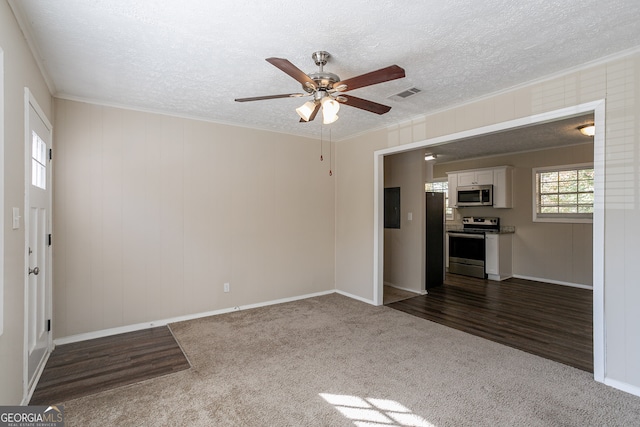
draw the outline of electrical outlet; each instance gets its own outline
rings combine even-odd
[[[227,281],[227,283],[224,283],[224,292],[226,293],[230,291],[230,285]]]

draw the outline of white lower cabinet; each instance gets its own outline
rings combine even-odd
[[[512,277],[512,234],[486,234],[485,239],[485,270],[489,280],[501,281]]]

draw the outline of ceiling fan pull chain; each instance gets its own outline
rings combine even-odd
[[[329,134],[330,152],[330,165],[329,176],[332,176],[332,143],[331,132],[331,128],[329,128]]]
[[[322,134],[323,127],[322,122],[320,125],[321,129],[320,154],[320,161],[323,161],[323,132]]]

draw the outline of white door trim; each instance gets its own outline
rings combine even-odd
[[[604,323],[605,319],[604,306],[604,258],[605,178],[605,99],[587,103],[469,130],[403,145],[380,150],[374,152],[374,219],[373,242],[374,246],[373,261],[373,305],[381,305],[383,301],[384,227],[383,220],[384,156],[422,148],[433,145],[529,125],[553,121],[572,116],[593,112],[596,129],[594,141],[595,197],[593,221],[593,281],[594,379],[599,382],[605,382],[606,342]]]
[[[29,276],[28,272],[29,266],[29,249],[30,227],[28,219],[30,208],[30,195],[31,177],[29,173],[31,169],[31,152],[30,148],[31,140],[30,107],[34,109],[49,131],[50,149],[53,145],[53,126],[29,89],[25,86],[24,93],[24,106],[25,138],[24,142],[25,158],[25,199],[23,209],[23,222],[25,231],[23,272],[24,276],[24,313],[23,328],[24,332],[23,377],[23,405],[27,405],[53,348],[52,330],[48,335],[47,351],[35,374],[35,379],[30,386],[29,381],[28,358],[29,354],[28,343],[28,325],[29,307],[28,290]],[[47,296],[47,311],[50,316],[52,312],[52,276],[51,247],[48,247],[48,258],[51,266],[46,270],[47,278],[46,290]],[[51,180],[47,181],[50,189],[47,209],[49,213],[49,228],[51,231],[52,216],[52,191]]]
[[[0,171],[0,224],[4,224],[4,138],[4,98],[4,78],[0,80],[0,129],[3,129],[0,133],[0,165],[2,165]],[[4,302],[4,226],[0,228],[0,336],[3,334],[4,318],[5,309]],[[0,75],[4,76],[4,52],[0,47]]]

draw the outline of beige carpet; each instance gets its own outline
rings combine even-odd
[[[188,370],[64,403],[67,426],[113,425],[118,426],[409,426],[620,426],[639,425],[640,398],[594,382],[588,373],[385,307],[375,307],[335,294],[300,301],[195,320],[170,325],[193,367]]]

